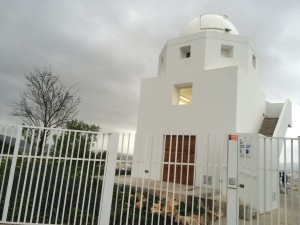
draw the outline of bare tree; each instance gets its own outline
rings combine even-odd
[[[25,74],[26,84],[27,90],[20,95],[20,101],[10,103],[12,110],[10,114],[11,116],[20,118],[25,124],[40,127],[61,127],[68,121],[72,120],[78,113],[77,107],[80,102],[80,98],[77,95],[77,91],[73,90],[74,86],[70,88],[66,88],[61,82],[58,75],[52,74],[51,69],[47,70],[46,68],[42,71],[37,68],[36,67],[33,73]],[[40,140],[43,140],[46,134],[48,133],[44,132],[41,135]]]

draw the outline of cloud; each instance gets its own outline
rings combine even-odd
[[[300,31],[298,26],[300,17],[297,11],[300,5],[297,1],[291,1],[287,4],[283,2],[265,1],[249,1],[243,2],[231,0],[225,1],[208,0],[199,2],[195,0],[184,2],[179,0],[155,1],[93,1],[85,2],[77,0],[73,1],[65,0],[55,1],[18,1],[2,0],[0,4],[0,25],[1,29],[0,42],[0,112],[1,120],[12,121],[5,115],[9,110],[7,102],[18,98],[18,93],[24,89],[24,74],[33,71],[35,66],[41,68],[51,66],[53,72],[60,75],[63,82],[69,86],[77,84],[82,100],[80,107],[79,119],[98,124],[104,128],[110,129],[114,128],[134,130],[136,125],[140,84],[142,78],[157,76],[158,56],[164,44],[167,40],[178,36],[187,22],[199,15],[205,13],[214,13],[227,14],[243,36],[249,36],[258,50],[262,64],[262,85],[266,90],[268,98],[275,101],[290,96],[294,98],[300,97],[300,91],[298,87],[300,70],[299,66]]]

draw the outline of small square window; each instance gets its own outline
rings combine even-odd
[[[191,56],[191,46],[183,46],[185,47],[181,47],[180,50],[181,58],[190,58]]]
[[[233,46],[225,45],[221,45],[221,55],[222,57],[233,58]]]
[[[192,84],[190,83],[188,84],[184,84],[174,85],[173,101],[173,105],[184,105],[191,104],[192,102]]]
[[[256,59],[255,55],[252,55],[252,64],[255,69],[256,67]]]

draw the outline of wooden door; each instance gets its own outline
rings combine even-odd
[[[196,136],[182,135],[165,135],[164,138],[164,144],[165,148],[164,155],[163,181],[175,183],[193,185],[194,181],[194,170],[195,152],[195,148]]]

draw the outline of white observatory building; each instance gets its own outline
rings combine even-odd
[[[235,26],[228,20],[227,16],[212,14],[206,14],[198,17],[189,22],[178,37],[167,41],[159,56],[158,73],[156,77],[144,79],[141,84],[136,141],[134,155],[133,176],[143,177],[147,172],[151,179],[164,180],[159,163],[155,167],[150,165],[150,160],[158,162],[163,159],[164,152],[163,139],[170,141],[171,135],[226,134],[233,134],[244,133],[256,135],[277,136],[284,137],[287,128],[291,123],[291,104],[289,100],[284,103],[270,103],[266,101],[265,95],[260,88],[260,57],[248,37],[241,36]],[[270,118],[275,118],[274,129],[263,129],[263,123]],[[190,152],[193,163],[207,158],[200,154],[194,157],[194,152]],[[196,171],[195,180],[188,180],[189,184],[200,185],[200,179]],[[188,139],[189,144],[197,143],[196,136]],[[150,142],[146,137],[150,134],[156,135],[154,139]],[[143,146],[151,146],[152,152],[145,151]],[[199,143],[194,151],[198,151],[203,143]],[[173,182],[179,183],[178,179]]]

